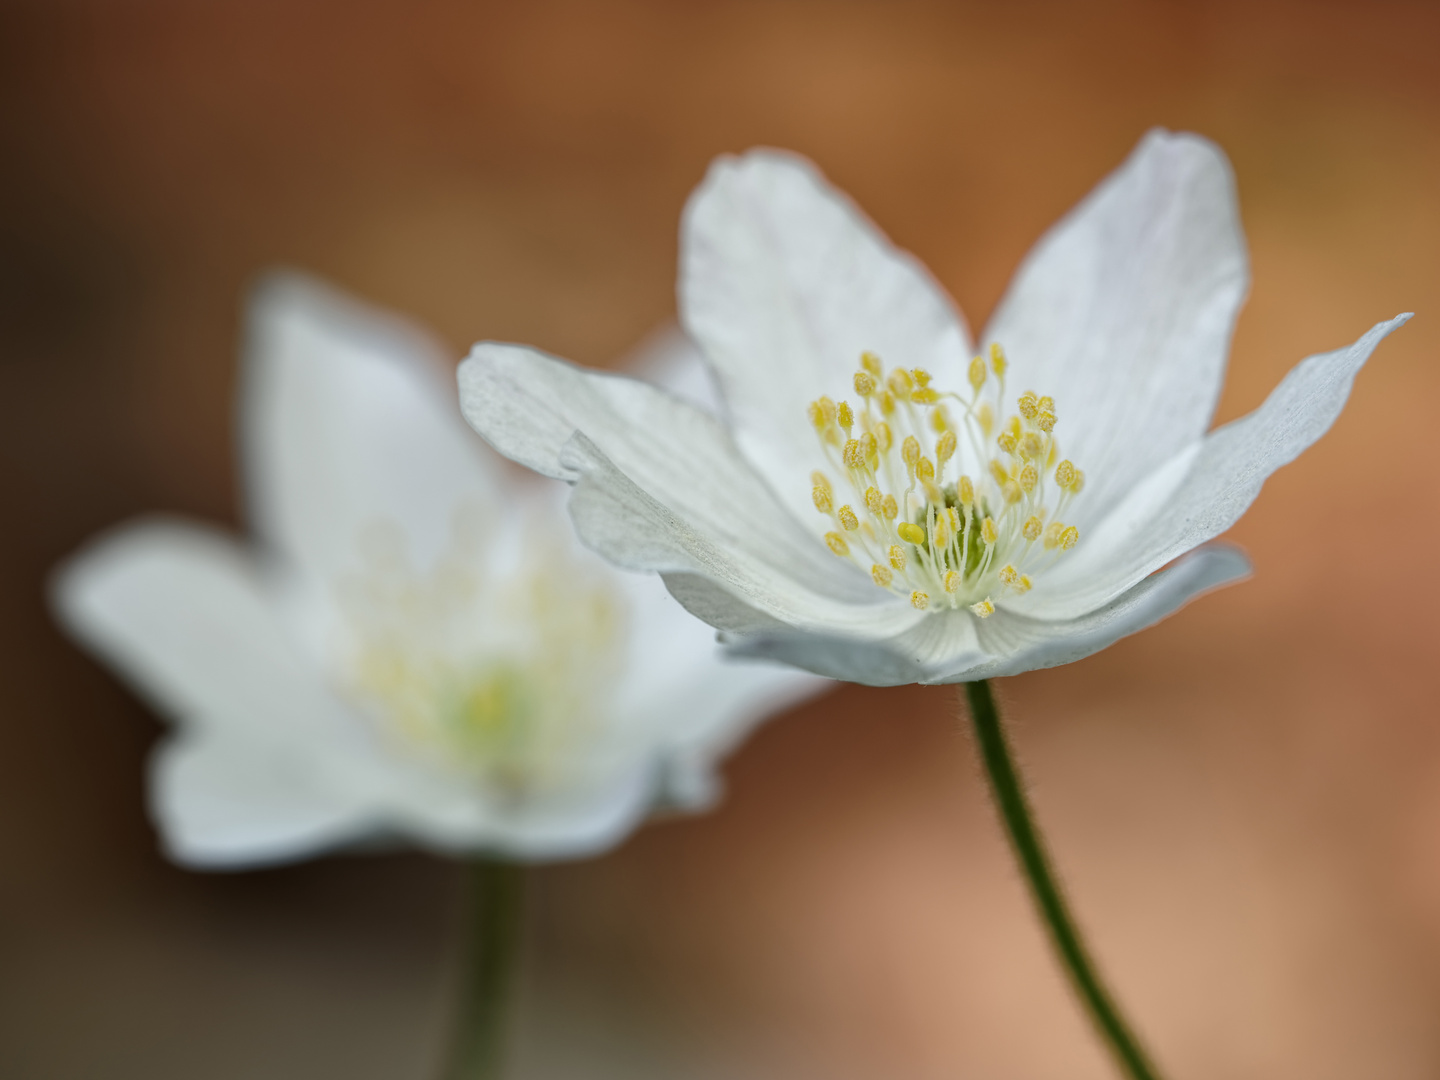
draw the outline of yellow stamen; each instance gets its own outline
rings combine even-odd
[[[926,539],[924,530],[917,525],[909,522],[902,522],[897,528],[897,533],[902,540],[915,545],[922,544]]]
[[[975,356],[970,363],[968,374],[969,381],[973,389],[978,391],[986,381],[987,373],[985,362],[981,356]]]
[[[1027,519],[1022,527],[1022,534],[1026,540],[1032,542],[1039,538],[1043,528],[1043,524],[1040,518],[1036,515],[1032,515]]]
[[[997,376],[1002,377],[1005,375],[1007,367],[1007,360],[1003,349],[999,343],[992,343],[989,348],[992,369]]]
[[[907,559],[904,549],[898,545],[891,545],[888,549],[887,554],[890,564],[895,570],[903,572],[905,570]]]
[[[882,371],[882,367],[880,359],[877,355],[869,351],[864,351],[861,355],[861,365],[865,372],[873,376],[878,378]]]
[[[911,603],[914,608],[918,610],[925,610],[929,604],[929,596],[925,593],[919,590],[914,590],[911,595]]]
[[[847,531],[856,531],[859,527],[859,521],[852,507],[847,504],[840,507],[837,516],[843,528]]]
[[[893,572],[889,567],[879,564],[873,564],[871,568],[872,579],[874,580],[875,584],[883,588],[887,587],[893,582]]]
[[[817,510],[822,513],[829,514],[833,509],[833,500],[832,491],[828,486],[824,487],[817,485],[812,488],[812,499]]]
[[[969,606],[969,610],[973,612],[976,616],[982,619],[987,618],[994,613],[995,609],[994,605],[989,597]]]
[[[867,398],[876,390],[876,380],[869,372],[861,371],[854,375],[853,384],[855,392],[862,398]]]
[[[887,494],[882,498],[881,507],[883,516],[888,520],[894,520],[898,515],[898,502],[892,494]]]

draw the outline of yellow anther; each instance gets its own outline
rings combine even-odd
[[[969,610],[982,619],[987,618],[994,613],[995,609],[993,602],[987,598],[969,606]]]
[[[897,368],[888,375],[886,380],[889,387],[896,397],[908,397],[910,392],[914,387],[914,383],[909,373],[903,369]]]
[[[882,515],[888,520],[894,520],[898,515],[898,504],[895,498],[892,494],[885,494],[881,502]]]
[[[902,444],[902,459],[912,475],[921,456],[921,449],[918,440],[912,435],[906,437]]]
[[[1045,447],[1045,441],[1036,432],[1026,432],[1018,442],[1018,450],[1021,456],[1027,459],[1036,459],[1041,455]]]
[[[821,405],[818,401],[813,401],[807,407],[807,417],[814,428],[819,432],[823,432],[828,425],[825,419],[824,411]]]
[[[1052,523],[1044,530],[1044,546],[1047,550],[1051,550],[1060,544],[1061,538],[1067,527],[1061,522],[1057,521]]]
[[[961,528],[962,518],[960,511],[955,506],[948,506],[946,509],[946,515],[950,525],[952,532],[958,534]]]
[[[895,397],[889,390],[881,392],[878,399],[881,411],[884,415],[890,415],[894,413],[895,409]]]
[[[850,434],[854,423],[854,414],[848,402],[842,401],[837,408],[837,421],[841,428],[846,432],[847,436]]]
[[[880,516],[882,512],[882,495],[876,487],[872,486],[867,488],[864,494],[864,501],[868,512],[873,515]]]
[[[990,358],[993,371],[997,376],[1004,377],[1008,365],[1006,356],[1002,347],[999,343],[992,343],[989,348]]]
[[[897,533],[901,539],[911,544],[918,545],[924,543],[926,536],[925,531],[919,526],[910,522],[902,522],[897,528]]]
[[[1075,546],[1079,539],[1079,535],[1078,528],[1072,525],[1064,530],[1059,539],[1059,545],[1062,550],[1069,550]]]
[[[1085,475],[1083,470],[1076,469],[1074,478],[1069,486],[1069,490],[1074,494],[1078,494],[1082,491],[1085,484]]]
[[[999,578],[1002,583],[1008,586],[1014,587],[1018,587],[1022,576],[1016,568],[1010,564],[1006,564],[999,572]]]
[[[934,479],[935,474],[935,467],[933,462],[926,456],[920,456],[915,464],[916,474],[922,481]]]
[[[865,465],[865,457],[861,440],[852,438],[845,441],[842,453],[842,460],[848,469],[862,469]]]
[[[1019,484],[1012,480],[1006,483],[1002,488],[1002,496],[1007,503],[1012,504],[1019,502],[1024,494]]]
[[[846,531],[856,531],[859,527],[859,521],[852,507],[848,504],[840,507],[837,515],[841,524]]]
[[[812,485],[816,487],[822,487],[828,490],[831,486],[829,481],[823,472],[816,470],[811,473]]]
[[[953,595],[957,592],[963,583],[963,579],[960,573],[955,570],[948,570],[944,576],[943,585],[946,592]]]
[[[893,434],[888,424],[881,420],[876,424],[872,433],[876,439],[879,452],[887,454],[893,445]]]
[[[1032,582],[1028,575],[1021,574],[1018,583],[1014,586],[1020,593],[1028,592],[1032,586]]]
[[[1031,515],[1024,523],[1022,527],[1022,534],[1027,541],[1033,542],[1039,538],[1043,529],[1043,524],[1040,518],[1035,515]]]
[[[925,610],[929,604],[929,596],[925,593],[919,590],[912,591],[910,600],[913,607],[918,610]]]
[[[931,426],[934,431],[938,433],[943,433],[950,430],[952,426],[948,411],[944,406],[939,406],[931,411]]]
[[[921,368],[915,368],[910,370],[912,377],[918,387],[923,388],[928,386],[932,380],[933,376],[926,370]]]
[[[1020,487],[1027,494],[1033,492],[1039,480],[1039,471],[1033,463],[1027,463],[1021,470],[1017,478]]]
[[[873,432],[867,432],[860,438],[864,458],[867,465],[872,471],[879,467],[878,439]]]
[[[970,477],[963,475],[959,479],[957,486],[959,500],[964,507],[968,508],[974,505],[975,497],[974,485]]]
[[[864,371],[878,378],[882,371],[882,365],[879,357],[871,351],[863,351],[860,358],[861,365]]]
[[[907,559],[903,548],[899,545],[892,545],[888,548],[887,555],[891,566],[896,571],[902,572],[905,570]]]
[[[888,567],[878,563],[872,565],[871,570],[872,578],[876,585],[886,589],[893,581],[893,571]]]
[[[994,429],[995,418],[993,408],[986,402],[980,405],[976,411],[975,416],[983,436],[988,439]]]
[[[1067,489],[1074,483],[1077,471],[1072,462],[1067,458],[1056,467],[1055,476],[1055,481],[1060,488]]]
[[[953,431],[946,431],[937,441],[935,450],[936,460],[941,469],[955,453],[957,446],[957,437]]]
[[[1014,435],[1006,431],[997,437],[997,444],[1006,454],[1013,454],[1017,448],[1017,441]]]
[[[942,548],[948,547],[951,536],[947,515],[937,515],[932,531],[932,541],[935,547]]]
[[[1039,410],[1037,395],[1030,391],[1025,391],[1017,401],[1017,408],[1021,416],[1028,420],[1033,420]]]
[[[987,546],[995,544],[998,538],[998,532],[994,519],[988,516],[984,518],[981,529],[981,536],[983,541]]]
[[[828,515],[833,509],[833,499],[831,489],[827,486],[816,485],[812,489],[812,498],[817,511]]]
[[[868,398],[876,389],[876,379],[868,372],[862,371],[855,374],[853,382],[855,392],[862,398]]]
[[[1057,421],[1055,413],[1049,410],[1041,410],[1034,419],[1036,426],[1046,433],[1052,432]]]
[[[977,392],[987,379],[987,372],[984,358],[977,356],[970,362],[968,374],[969,382]]]
[[[1010,480],[1009,469],[997,459],[992,459],[989,464],[989,470],[996,483],[1002,486]]]
[[[913,403],[923,405],[932,405],[939,401],[940,397],[938,391],[931,387],[923,387],[915,390],[911,393],[910,398]]]
[[[845,538],[839,533],[832,531],[826,533],[824,538],[826,543],[829,548],[835,555],[843,557],[848,555],[849,551],[849,546]]]
[[[1037,402],[1038,409],[1042,412],[1048,411],[1053,413],[1055,410],[1055,403],[1053,397],[1047,396],[1040,396]]]

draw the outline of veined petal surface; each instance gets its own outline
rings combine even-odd
[[[920,614],[875,589],[867,577],[835,557],[786,510],[735,448],[721,422],[645,383],[618,376],[585,371],[525,347],[482,342],[459,370],[462,407],[469,422],[503,454],[544,474],[576,484],[570,511],[585,544],[619,565],[630,569],[704,573],[789,625],[858,632],[869,626],[878,637],[912,624]]]
[[[1248,287],[1248,262],[1230,167],[1220,150],[1203,138],[1158,130],[1150,132],[1126,161],[1038,242],[1023,262],[986,331],[983,343],[1000,342],[1009,356],[1015,393],[1028,389],[1054,397],[1060,421],[1055,430],[1064,454],[1085,470],[1088,478],[1084,498],[1076,501],[1071,520],[1085,532],[1120,502],[1149,469],[1199,439],[1208,427],[1219,396],[1233,327]]]
[[[1356,375],[1381,340],[1411,318],[1404,314],[1375,326],[1350,347],[1309,357],[1292,369],[1258,409],[1180,450],[1135,489],[1065,560],[1046,573],[1044,586],[1010,604],[1016,611],[1046,619],[1072,618],[1102,607],[1159,567],[1230,528],[1253,502],[1272,472],[1295,459],[1329,429],[1342,410]]]
[[[780,151],[760,150],[717,160],[687,206],[682,223],[678,295],[682,321],[717,374],[738,446],[801,520],[810,520],[808,475],[816,458],[816,440],[806,417],[806,405],[824,393],[838,398],[848,394],[863,351],[874,351],[892,365],[926,368],[947,382],[960,382],[971,346],[959,312],[920,262],[892,245],[847,197],[835,189],[804,159]]]

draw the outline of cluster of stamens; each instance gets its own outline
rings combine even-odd
[[[853,499],[835,488],[825,471],[812,473],[814,505],[835,527],[824,535],[831,552],[868,570],[877,586],[908,598],[916,609],[967,607],[981,619],[995,612],[994,596],[1026,593],[1032,586],[1031,572],[1038,572],[1079,541],[1078,529],[1060,519],[1072,499],[1084,488],[1084,472],[1060,455],[1054,434],[1057,418],[1054,400],[1027,390],[1018,397],[1014,413],[1002,421],[1007,361],[1001,346],[992,343],[988,358],[977,356],[969,363],[969,395],[939,389],[924,369],[884,368],[878,357],[866,351],[852,382],[861,407],[823,396],[809,405],[809,418],[830,463]],[[966,460],[977,466],[971,474],[961,470]]]

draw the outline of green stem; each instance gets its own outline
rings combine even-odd
[[[480,859],[472,863],[470,888],[473,917],[468,940],[462,994],[456,1018],[450,1053],[443,1076],[445,1080],[496,1080],[503,1075],[507,1005],[520,942],[524,873],[522,865],[502,860]]]
[[[1114,1056],[1130,1080],[1158,1080],[1159,1074],[1150,1063],[1092,963],[1062,893],[1030,809],[1005,736],[996,704],[988,683],[982,680],[965,684],[975,732],[996,805],[1044,923],[1074,987]]]

